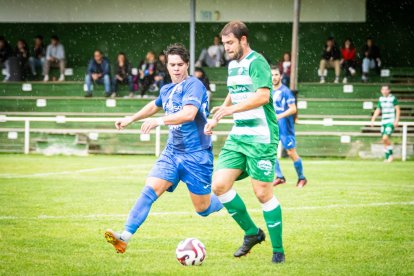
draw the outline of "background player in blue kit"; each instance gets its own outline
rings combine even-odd
[[[185,47],[180,44],[172,44],[165,51],[167,62],[167,68],[173,82],[162,87],[158,98],[148,104],[130,118],[118,120],[115,124],[117,129],[123,129],[135,121],[147,118],[164,108],[166,116],[148,120],[141,127],[142,133],[149,133],[151,129],[164,125],[169,126],[169,137],[166,147],[153,167],[146,180],[146,184],[140,196],[131,210],[125,226],[125,230],[120,234],[109,229],[105,233],[106,240],[113,245],[118,253],[124,253],[128,242],[146,218],[154,201],[166,191],[173,192],[180,181],[186,183],[194,206],[197,213],[202,216],[207,216],[213,212],[219,211],[223,207],[216,196],[211,193],[211,178],[213,170],[213,156],[210,136],[204,135],[204,127],[207,122],[208,112],[208,102],[206,89],[200,80],[194,77],[188,76],[189,54]]]
[[[277,115],[279,130],[280,140],[289,157],[293,160],[295,169],[298,176],[297,187],[301,188],[307,184],[307,180],[304,175],[302,161],[296,150],[296,144],[294,124],[294,116],[297,111],[295,103],[295,97],[288,87],[282,84],[280,71],[278,67],[272,67],[271,70],[272,74],[273,94],[274,107]],[[286,183],[286,180],[281,171],[279,162],[276,157],[275,167],[276,177],[273,183],[274,186]]]

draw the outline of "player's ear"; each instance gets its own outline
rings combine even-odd
[[[243,44],[248,44],[247,39],[247,37],[246,36],[242,36],[240,39],[240,43]]]

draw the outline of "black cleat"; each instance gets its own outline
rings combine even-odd
[[[275,263],[284,263],[285,261],[285,254],[280,252],[275,252],[273,253],[272,262]]]
[[[307,183],[307,179],[305,178],[301,179],[299,179],[296,186],[298,188],[303,188]]]
[[[265,233],[259,227],[258,233],[255,235],[245,235],[243,245],[234,253],[234,257],[240,257],[245,255],[248,254],[253,247],[254,246],[259,243],[259,244],[265,240]]]

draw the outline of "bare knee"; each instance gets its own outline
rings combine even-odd
[[[227,185],[219,181],[213,181],[212,188],[213,193],[218,196],[219,196],[227,192]]]
[[[268,183],[263,183],[262,185],[258,186],[255,187],[254,191],[256,196],[260,203],[264,203],[268,201],[273,197],[273,193],[272,186]]]

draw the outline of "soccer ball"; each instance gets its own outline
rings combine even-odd
[[[202,242],[195,238],[188,238],[186,239],[181,241],[178,245],[176,249],[176,257],[177,259],[182,265],[187,266],[201,265],[204,260],[206,257],[206,250],[204,245]]]

